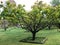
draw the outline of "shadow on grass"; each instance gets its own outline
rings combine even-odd
[[[28,37],[28,38],[23,39],[18,42],[20,42],[31,43],[40,44],[44,44],[47,39],[46,37],[36,37],[36,39],[34,40],[32,40],[32,37]]]

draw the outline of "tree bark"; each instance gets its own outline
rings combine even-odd
[[[35,40],[36,34],[37,33],[32,33],[32,40]]]

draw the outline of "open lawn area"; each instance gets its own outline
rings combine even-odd
[[[1,29],[0,30],[0,45],[60,45],[60,32],[57,31],[57,29],[49,30],[42,30],[37,33],[36,37],[46,37],[47,39],[45,43],[43,44],[38,44],[30,43],[18,42],[21,40],[25,38],[30,37],[32,36],[30,32],[26,32],[24,29],[18,28],[11,28],[7,29],[7,31],[5,31]]]

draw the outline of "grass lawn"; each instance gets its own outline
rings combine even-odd
[[[8,29],[6,30],[8,31],[5,31],[1,29],[0,30],[0,45],[60,45],[60,32],[57,32],[57,29],[49,30],[42,30],[37,33],[36,37],[45,37],[49,39],[43,44],[39,44],[29,43],[19,42],[20,40],[25,38],[30,37],[32,36],[30,32],[26,32],[24,29],[18,28],[10,28]]]

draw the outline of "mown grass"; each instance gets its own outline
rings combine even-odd
[[[24,38],[31,37],[32,36],[30,32],[26,32],[24,29],[18,28],[10,28],[8,29],[7,30],[7,31],[2,30],[4,29],[0,29],[0,45],[60,45],[60,32],[57,31],[57,29],[49,30],[43,30],[39,31],[36,35],[36,37],[46,37],[48,40],[43,44],[38,44],[30,43],[18,42],[22,39],[26,39]]]

